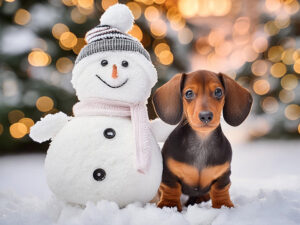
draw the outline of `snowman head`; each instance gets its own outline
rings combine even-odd
[[[88,32],[86,36],[87,44],[81,51],[77,57],[73,71],[72,83],[75,89],[79,100],[83,100],[89,98],[101,98],[109,100],[113,100],[122,101],[130,103],[136,103],[145,101],[149,96],[153,87],[157,80],[157,73],[151,61],[149,54],[138,40],[126,33],[130,30],[133,24],[133,17],[131,12],[126,5],[118,4],[112,6],[102,15],[100,24]]]

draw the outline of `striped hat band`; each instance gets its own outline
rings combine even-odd
[[[138,40],[130,35],[122,32],[115,28],[111,27],[107,25],[98,25],[87,33],[85,38],[87,42],[87,44],[80,52],[76,59],[75,64],[76,64],[82,59],[86,57],[99,52],[110,51],[130,51],[137,52],[145,56],[147,60],[152,61],[149,54]]]

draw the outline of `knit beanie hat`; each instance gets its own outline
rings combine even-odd
[[[86,57],[99,52],[110,51],[127,51],[138,52],[144,57],[151,63],[151,60],[148,52],[144,48],[140,42],[135,38],[127,33],[133,27],[134,18],[130,10],[126,5],[122,4],[115,4],[107,9],[104,13],[100,19],[100,24],[94,28],[87,32],[86,37],[87,44],[80,52],[75,62],[76,65],[80,60]]]

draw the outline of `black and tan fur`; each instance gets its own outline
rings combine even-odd
[[[232,155],[231,145],[223,133],[220,124],[221,112],[227,123],[233,126],[237,126],[243,122],[248,115],[252,104],[252,98],[249,92],[227,76],[223,74],[218,74],[211,72],[202,70],[186,74],[179,74],[175,76],[168,82],[156,91],[153,98],[154,107],[158,116],[165,122],[173,125],[178,124],[174,131],[169,136],[164,145],[162,150],[163,158],[163,171],[162,182],[159,190],[160,194],[160,199],[158,203],[158,207],[172,207],[176,206],[180,212],[182,208],[180,201],[180,197],[182,193],[189,196],[186,205],[198,203],[211,199],[213,208],[219,208],[224,205],[228,207],[233,207],[229,194],[231,168],[230,167]],[[209,112],[212,116],[208,119],[200,119],[203,112]],[[216,98],[215,92],[217,88],[222,90],[222,94],[221,98]],[[192,99],[186,98],[186,92],[191,91],[195,94]]]

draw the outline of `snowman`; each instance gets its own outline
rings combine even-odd
[[[88,32],[86,36],[87,45],[83,48],[77,57],[73,71],[72,82],[79,100],[73,107],[74,117],[69,117],[61,112],[53,115],[48,115],[32,127],[30,134],[31,138],[39,143],[52,139],[45,161],[45,168],[47,181],[51,190],[58,198],[70,203],[85,205],[89,201],[95,201],[105,200],[114,201],[121,207],[136,201],[147,203],[156,195],[161,180],[162,168],[162,159],[158,144],[151,130],[146,107],[147,99],[150,95],[151,89],[157,81],[157,73],[148,54],[139,41],[127,33],[132,27],[134,20],[131,12],[126,5],[117,4],[107,9],[100,19],[100,24]]]

